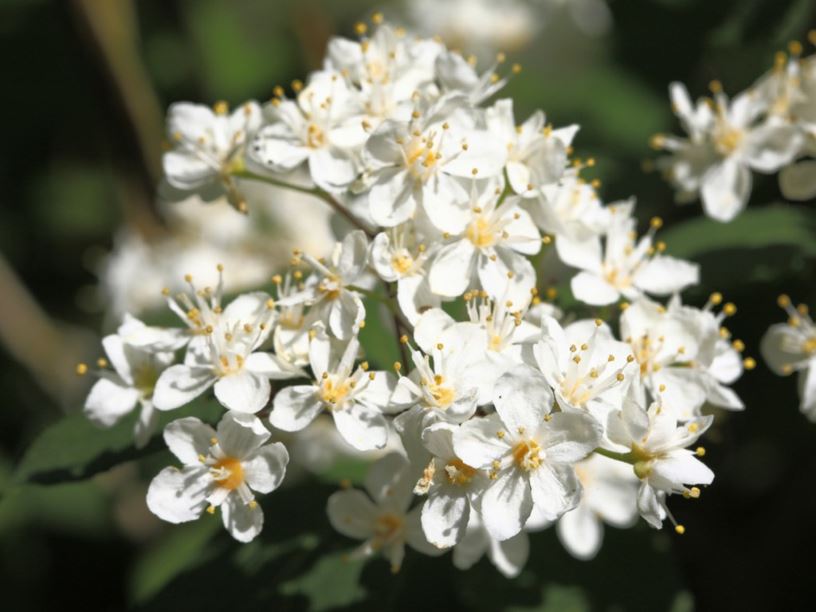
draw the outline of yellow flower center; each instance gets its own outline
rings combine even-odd
[[[220,486],[231,491],[239,487],[244,482],[244,473],[242,465],[238,459],[230,457],[225,457],[214,464],[213,469],[219,471],[225,471],[224,476],[216,479]]]
[[[447,478],[450,483],[460,486],[464,486],[470,483],[473,478],[477,473],[476,469],[466,464],[457,458],[448,462],[445,467]]]
[[[496,236],[491,225],[488,220],[481,216],[479,216],[468,225],[466,232],[466,237],[478,248],[483,248],[491,246],[496,243]]]
[[[395,539],[401,531],[403,524],[402,518],[392,513],[386,513],[381,515],[375,520],[374,529],[374,541],[375,547],[380,546]]]
[[[307,129],[307,137],[306,139],[308,147],[315,149],[324,147],[326,143],[325,135],[322,129],[312,122]]]
[[[403,275],[410,271],[414,264],[414,260],[412,256],[406,252],[403,252],[392,255],[391,264],[394,271],[401,275]]]
[[[536,440],[529,439],[520,442],[515,445],[512,450],[512,457],[519,468],[526,471],[530,471],[538,468],[541,463],[540,446]]]
[[[721,155],[728,156],[740,145],[744,135],[742,131],[727,125],[723,125],[717,131],[714,136],[714,146]]]
[[[345,381],[338,384],[330,378],[324,380],[321,386],[320,397],[324,402],[332,405],[336,405],[344,400],[350,390],[350,385]]]
[[[452,404],[455,398],[455,393],[453,389],[442,385],[441,377],[437,377],[440,379],[439,382],[435,382],[428,385],[428,390],[436,406],[441,408],[445,408]]]

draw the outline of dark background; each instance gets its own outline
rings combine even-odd
[[[639,219],[661,214],[670,253],[693,258],[703,265],[703,284],[684,298],[700,306],[711,291],[722,291],[740,310],[727,324],[760,364],[734,387],[749,406],[745,413],[720,415],[706,442],[706,460],[718,476],[699,501],[672,500],[672,508],[688,531],[681,537],[640,526],[624,533],[610,529],[599,559],[585,564],[568,558],[551,532],[533,535],[529,568],[515,582],[502,578],[485,560],[466,574],[453,568],[448,556],[433,560],[410,553],[400,576],[391,577],[384,562],[344,565],[336,561],[351,544],[332,532],[324,517],[325,498],[336,487],[328,481],[304,481],[268,499],[266,528],[260,541],[241,548],[212,524],[162,527],[143,508],[144,486],[167,457],[155,454],[84,481],[58,485],[17,484],[12,475],[27,446],[51,422],[80,407],[87,385],[73,376],[74,362],[95,354],[104,306],[94,299],[94,264],[123,223],[152,238],[166,231],[153,203],[160,165],[164,110],[171,101],[266,100],[277,83],[285,84],[319,65],[326,39],[332,33],[351,34],[353,23],[381,7],[362,0],[200,1],[1,0],[0,51],[3,73],[0,202],[0,587],[4,610],[96,609],[320,609],[335,605],[376,609],[660,610],[811,609],[816,596],[812,556],[816,546],[816,427],[798,412],[795,381],[771,375],[758,356],[758,342],[766,327],[785,318],[774,302],[781,291],[816,308],[816,214],[813,203],[783,204],[774,177],[757,177],[749,211],[727,227],[702,217],[699,204],[676,208],[670,188],[655,174],[642,171],[651,133],[678,130],[669,108],[667,85],[673,79],[687,83],[693,96],[705,94],[708,82],[716,77],[732,95],[770,68],[774,53],[816,26],[816,0],[613,0],[613,30],[599,39],[582,36],[564,14],[553,14],[530,45],[514,54],[526,68],[503,93],[516,99],[517,119],[540,107],[556,125],[581,123],[575,153],[595,157],[606,200],[637,195]],[[401,7],[385,4],[386,16],[399,17]]]

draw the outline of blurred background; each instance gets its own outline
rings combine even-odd
[[[782,203],[774,177],[759,177],[748,212],[725,227],[701,216],[699,204],[677,207],[669,187],[649,167],[649,137],[656,132],[678,132],[666,94],[669,81],[682,80],[697,97],[715,77],[733,95],[771,67],[774,53],[816,26],[816,0],[425,0],[374,2],[364,0],[1,0],[0,53],[4,75],[0,226],[0,580],[5,610],[87,609],[327,609],[700,610],[809,609],[816,594],[810,556],[816,548],[816,427],[799,414],[794,380],[772,376],[758,357],[758,340],[770,324],[785,319],[775,302],[779,292],[816,307],[816,211],[813,203]],[[289,247],[330,234],[326,214],[314,203],[266,192],[248,222],[224,206],[206,209],[197,201],[167,206],[157,196],[166,108],[172,101],[267,100],[276,84],[286,84],[318,67],[330,35],[351,35],[354,23],[378,9],[401,25],[445,38],[450,45],[488,59],[501,49],[525,67],[501,94],[515,98],[517,120],[542,107],[555,125],[581,124],[575,155],[593,157],[606,201],[636,195],[640,220],[662,215],[670,253],[702,263],[703,285],[685,298],[700,306],[716,290],[740,308],[728,326],[760,363],[735,386],[749,407],[744,414],[720,414],[706,444],[716,481],[698,501],[674,500],[672,507],[688,531],[681,537],[642,525],[625,532],[609,529],[601,555],[590,563],[571,560],[550,531],[532,536],[531,560],[520,578],[506,581],[485,559],[468,573],[454,569],[448,556],[433,560],[410,553],[401,574],[392,578],[385,563],[343,564],[339,555],[352,544],[332,532],[324,516],[325,498],[347,474],[342,463],[302,479],[268,499],[265,535],[242,548],[210,521],[175,527],[160,524],[143,505],[147,481],[169,458],[158,448],[112,470],[106,462],[72,473],[69,483],[50,483],[27,448],[48,449],[44,465],[67,465],[92,446],[77,423],[71,448],[50,449],[47,427],[80,408],[89,383],[74,375],[74,364],[99,356],[99,338],[127,310],[150,318],[162,288],[193,268],[231,257],[237,285],[263,284],[285,261]]]

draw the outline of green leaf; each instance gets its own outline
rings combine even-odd
[[[770,206],[749,208],[738,216],[733,222],[723,224],[703,216],[677,224],[661,233],[660,238],[668,244],[670,255],[685,258],[693,258],[707,252],[737,248],[748,250],[768,246],[783,246],[794,247],[807,256],[816,256],[816,224],[811,211],[805,208],[782,204],[775,204]]]
[[[336,609],[341,606],[346,606],[359,602],[365,598],[367,592],[359,583],[360,576],[364,566],[364,562],[360,560],[353,561],[345,559],[345,554],[337,552],[322,557],[305,573],[292,580],[281,585],[281,592],[285,595],[303,595],[309,598],[311,603],[310,610],[317,611]]]
[[[17,483],[32,482],[43,484],[53,484],[88,478],[123,462],[138,459],[164,448],[164,444],[159,434],[164,426],[171,421],[186,416],[196,416],[207,422],[215,422],[224,411],[213,398],[194,402],[183,409],[161,414],[157,433],[144,449],[136,449],[133,443],[133,427],[137,414],[131,414],[109,429],[102,429],[89,422],[82,413],[68,416],[48,427],[36,438],[26,451],[17,468],[14,479]]]

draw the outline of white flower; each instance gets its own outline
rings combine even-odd
[[[670,179],[681,189],[685,197],[700,194],[706,215],[723,222],[730,221],[740,213],[749,199],[752,183],[751,170],[767,174],[774,173],[791,162],[804,144],[802,134],[798,127],[781,122],[765,120],[768,110],[768,99],[753,90],[746,91],[729,102],[718,83],[713,83],[714,101],[693,105],[683,84],[672,83],[670,90],[673,109],[690,136],[690,140],[660,135],[653,138],[653,146],[669,151],[671,155],[659,160],[659,165],[668,171]]]
[[[395,29],[387,24],[381,24],[372,35],[357,42],[343,38],[334,38],[329,41],[325,67],[342,73],[359,93],[368,129],[375,129],[383,119],[409,120],[413,106],[412,98],[415,92],[425,90],[433,83],[435,60],[444,47],[437,41],[406,36],[404,31]]]
[[[619,408],[635,368],[630,347],[625,343],[615,340],[609,328],[601,320],[591,321],[585,320],[573,323],[563,329],[555,319],[547,317],[542,320],[542,335],[534,350],[535,362],[552,388],[559,407],[565,411],[586,411],[600,423],[605,424],[608,413]]]
[[[151,482],[147,495],[147,504],[150,510],[160,518],[171,523],[180,523],[196,520],[204,510],[214,514],[216,507],[221,509],[224,526],[235,539],[244,542],[251,541],[260,533],[263,525],[263,513],[255,500],[253,492],[269,493],[278,488],[284,477],[289,458],[285,447],[279,443],[266,444],[270,434],[259,420],[251,415],[228,412],[222,418],[216,431],[196,418],[190,417],[174,421],[165,428],[164,437],[168,447],[184,466],[180,469],[170,467],[163,469]]]
[[[137,447],[143,447],[153,434],[157,423],[157,416],[153,406],[154,387],[161,373],[172,364],[175,358],[174,351],[186,343],[186,339],[179,330],[150,327],[129,315],[125,315],[124,321],[115,334],[107,335],[102,342],[106,356],[114,371],[102,368],[98,373],[99,379],[92,388],[85,402],[84,411],[89,420],[103,427],[111,427],[122,417],[140,406],[140,414],[133,428]]]
[[[487,476],[484,472],[468,465],[456,456],[453,447],[452,435],[458,427],[444,422],[438,422],[426,428],[422,435],[422,442],[433,457],[425,469],[422,477],[413,491],[418,494],[427,494],[427,499],[422,507],[421,521],[424,532],[429,542],[439,548],[448,548],[458,543],[465,534],[473,505],[489,483]]]
[[[191,341],[183,364],[172,366],[163,372],[156,384],[154,395],[154,406],[159,410],[172,410],[187,404],[213,386],[216,397],[221,404],[231,410],[250,413],[258,412],[267,404],[271,390],[270,379],[286,379],[303,375],[299,370],[270,353],[256,351],[270,335],[275,315],[274,302],[267,294],[260,292],[245,294],[237,298],[222,310],[216,293],[204,290],[200,293],[194,291],[197,307],[190,302],[190,309],[184,314],[176,300],[169,300],[198,335]],[[214,296],[209,304],[205,298],[210,295]],[[185,295],[182,302],[190,301]]]
[[[163,163],[166,181],[173,187],[186,192],[195,191],[208,200],[226,194],[231,204],[242,209],[245,205],[230,177],[232,173],[244,168],[244,145],[261,123],[260,107],[254,102],[248,102],[229,114],[227,104],[221,101],[215,105],[214,110],[202,105],[183,102],[173,104],[168,111],[167,126],[173,149],[164,154]]]
[[[468,111],[466,101],[461,95],[455,94],[441,98],[432,105],[420,101],[407,122],[387,120],[378,127],[367,141],[365,151],[369,180],[373,182],[368,196],[371,216],[378,225],[389,227],[400,224],[413,217],[419,206],[430,215],[435,209],[448,210],[453,202],[468,198],[466,193],[455,177],[472,177],[476,171],[480,177],[498,176],[504,163],[504,151],[494,146],[487,132],[476,128],[474,119]]]
[[[459,52],[445,50],[436,58],[436,75],[443,94],[464,94],[471,105],[478,105],[503,88],[507,82],[507,78],[499,78],[497,71],[499,64],[504,61],[504,56],[501,52],[494,63],[485,71],[481,75],[477,72],[475,58],[470,57],[466,60]],[[520,66],[514,65],[514,71],[520,70]]]
[[[405,543],[423,554],[435,556],[444,552],[427,542],[420,524],[420,505],[410,510],[413,485],[409,463],[401,454],[393,453],[381,459],[370,468],[365,480],[367,495],[358,490],[345,490],[334,493],[328,500],[327,511],[330,522],[338,532],[353,539],[364,540],[363,544],[350,553],[352,558],[364,558],[380,552],[390,562],[392,572],[398,572],[403,562]]]
[[[636,501],[637,497],[638,481],[630,465],[594,453],[586,460],[576,465],[575,470],[582,487],[582,495],[579,504],[560,518],[557,523],[556,528],[559,539],[570,554],[578,559],[587,560],[594,558],[600,549],[603,538],[603,522],[621,528],[632,527],[638,515]]]
[[[368,245],[365,234],[359,229],[347,234],[342,242],[336,244],[329,261],[320,261],[307,254],[297,253],[297,257],[301,258],[315,270],[319,278],[311,278],[301,298],[303,302],[310,306],[313,320],[322,321],[335,337],[341,340],[347,340],[358,331],[365,316],[365,308],[356,291],[349,289],[349,285],[366,284],[365,274],[368,255]],[[287,303],[297,303],[298,297],[294,294]]]
[[[253,160],[274,172],[288,172],[307,162],[311,178],[318,187],[329,192],[339,192],[345,190],[358,174],[355,157],[367,138],[362,122],[362,110],[356,97],[340,73],[332,71],[321,71],[312,74],[308,86],[298,93],[296,101],[281,98],[282,92],[264,109],[272,122],[259,130],[249,150]]]
[[[553,521],[577,503],[580,492],[580,486],[574,473],[573,464],[583,459],[596,448],[600,440],[600,426],[592,417],[579,413],[551,413],[553,398],[549,385],[540,373],[525,365],[503,375],[497,382],[494,401],[496,413],[484,418],[476,418],[464,423],[454,435],[454,448],[458,457],[473,467],[489,469],[492,483],[482,497],[482,519],[491,535],[502,541],[515,535],[523,528],[535,505],[542,516]]]
[[[516,307],[524,307],[529,304],[536,281],[534,269],[527,256],[538,254],[542,245],[540,235],[528,213],[519,207],[519,198],[512,196],[499,203],[501,188],[495,181],[473,181],[470,198],[461,201],[459,209],[442,217],[436,212],[429,215],[437,226],[455,237],[441,248],[430,265],[429,278],[431,290],[440,296],[455,297],[478,284],[493,298],[512,301]]]
[[[359,341],[355,335],[346,343],[331,339],[319,324],[314,330],[309,349],[310,364],[315,379],[311,384],[290,386],[279,391],[274,398],[274,406],[269,418],[272,425],[285,431],[298,431],[309,425],[324,409],[330,413],[340,434],[350,445],[359,450],[368,450],[385,447],[388,436],[388,426],[383,414],[394,387],[393,377],[387,372],[368,372],[364,366],[353,368],[359,349]]]
[[[584,269],[571,280],[572,291],[576,298],[591,305],[604,305],[616,302],[622,295],[629,299],[635,299],[644,293],[659,295],[670,295],[699,282],[699,265],[660,254],[665,250],[665,243],[653,243],[654,233],[663,224],[659,218],[652,218],[649,232],[636,242],[636,220],[631,217],[632,204],[626,204],[616,207],[605,235],[605,243],[603,257],[599,251],[575,263]]]
[[[798,371],[799,385],[800,409],[811,421],[816,421],[816,326],[810,317],[806,306],[800,305],[798,309],[793,307],[788,296],[784,295],[779,297],[779,304],[787,311],[789,318],[787,323],[773,324],[764,335],[760,346],[763,357],[770,368],[778,375],[788,375]]]
[[[429,255],[425,242],[418,242],[415,226],[410,222],[377,234],[372,242],[370,253],[371,264],[377,274],[384,282],[397,282],[397,302],[401,311],[411,324],[415,324],[421,313],[440,304],[440,298],[432,293],[429,286],[425,268]]]
[[[480,332],[475,326],[461,326],[455,325],[448,328],[428,345],[423,346],[426,352],[411,349],[411,357],[414,368],[408,376],[401,376],[390,402],[396,407],[411,407],[395,419],[395,426],[402,436],[410,457],[414,459],[414,450],[425,427],[439,420],[455,423],[461,423],[474,415],[479,397],[480,379],[484,370],[482,361],[484,341]],[[424,342],[427,338],[424,333],[415,338]],[[440,312],[435,310],[428,313]]]
[[[520,573],[527,561],[529,554],[529,537],[526,531],[521,531],[513,537],[501,541],[490,535],[477,513],[471,513],[469,522],[465,533],[463,537],[453,549],[453,563],[459,570],[468,570],[486,554],[491,563],[507,578],[514,578]]]
[[[514,119],[512,99],[497,100],[486,112],[486,122],[488,128],[498,140],[495,146],[505,146],[507,150],[506,170],[509,184],[515,193],[527,197],[535,197],[542,187],[556,184],[563,177],[568,161],[567,150],[577,130],[577,125],[554,131],[550,125],[545,125],[546,120],[543,112],[537,111],[522,124],[517,126]]]
[[[673,299],[667,308],[643,297],[629,306],[620,317],[621,336],[630,344],[640,375],[633,380],[635,391],[642,402],[646,402],[642,389],[646,388],[654,399],[660,397],[664,408],[680,420],[685,420],[698,414],[700,408],[705,401],[729,409],[742,409],[744,405],[736,394],[726,386],[742,374],[742,366],[736,350],[724,341],[720,324],[725,315],[732,312],[733,304],[727,304],[719,315],[712,314],[708,307],[702,310],[681,304],[679,299]],[[714,302],[719,303],[722,297],[714,293]]]
[[[635,475],[641,480],[637,501],[640,514],[653,527],[660,528],[665,517],[671,515],[666,507],[665,496],[677,493],[693,498],[699,497],[700,490],[692,485],[708,485],[713,481],[714,473],[698,459],[705,452],[701,447],[694,451],[685,448],[696,442],[712,423],[713,416],[699,417],[678,426],[674,417],[670,412],[662,410],[660,404],[656,402],[647,410],[628,398],[621,411],[612,414],[607,425],[608,436],[615,443],[629,450],[633,463]],[[682,527],[678,525],[678,531],[682,532]]]

